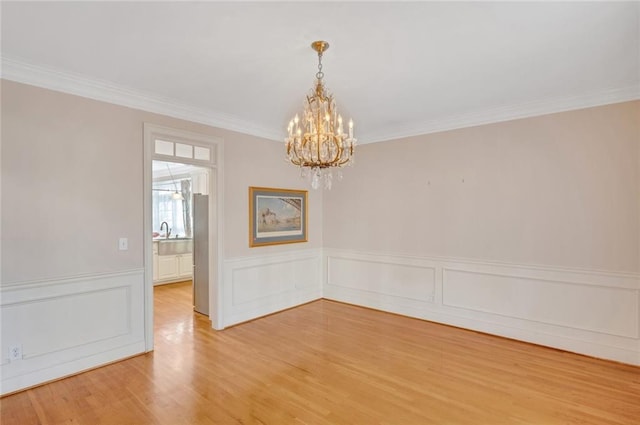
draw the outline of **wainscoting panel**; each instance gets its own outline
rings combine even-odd
[[[321,250],[299,250],[285,253],[233,259],[226,260],[224,267],[223,308],[224,326],[228,326],[249,320],[321,298],[322,282],[322,257]]]
[[[425,303],[432,303],[436,296],[436,264],[429,260],[396,256],[386,256],[348,252],[342,252],[338,255],[327,254],[325,259],[326,269],[326,282],[322,293],[325,298],[339,300],[350,303],[413,316],[419,315]]]
[[[323,288],[323,297],[340,301],[553,347],[602,358],[640,365],[640,274],[616,273],[454,259],[377,254],[343,250],[325,249],[324,254],[326,277]]]
[[[118,273],[94,275],[55,280],[6,285],[0,287],[1,301],[1,354],[1,393],[5,394],[144,352],[143,311],[143,269]],[[9,360],[9,348],[19,346],[22,352],[21,358]]]
[[[637,290],[615,287],[581,284],[563,281],[523,278],[518,276],[443,269],[443,305],[485,312],[510,317],[632,338],[638,338],[638,324],[636,319],[639,310]]]
[[[432,302],[434,297],[435,281],[435,268],[428,265],[413,264],[405,262],[390,262],[365,260],[356,258],[329,258],[328,265],[328,284],[390,296]]]

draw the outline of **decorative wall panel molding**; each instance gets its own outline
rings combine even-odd
[[[101,274],[0,286],[2,327],[1,346],[1,393],[5,394],[144,352],[143,315],[143,269],[117,273]],[[11,360],[8,355],[10,347],[21,347],[20,358]]]
[[[596,285],[538,278],[525,278],[515,275],[456,270],[443,268],[443,305],[567,327],[638,339],[638,322],[632,318],[639,316],[637,290],[606,285]]]
[[[418,300],[429,302],[433,302],[435,286],[435,267],[428,265],[409,264],[405,262],[372,261],[354,258],[347,259],[343,258],[330,258],[328,262],[328,284],[340,286],[379,294]],[[352,273],[356,273],[361,279],[351,279]]]
[[[531,102],[494,107],[488,107],[462,114],[436,117],[417,123],[413,128],[399,127],[389,127],[366,139],[368,143],[395,140],[403,138],[448,131],[465,128],[550,114],[635,100],[640,99],[640,89],[636,84],[625,87],[608,89],[586,94],[557,98],[549,98]]]
[[[98,80],[87,76],[28,63],[15,58],[3,56],[1,60],[2,64],[2,78],[9,80],[101,101],[160,114],[265,138],[276,141],[281,139],[281,133],[218,111],[204,109],[185,104],[175,99],[166,98],[117,85],[107,81]],[[429,120],[421,122],[410,128],[393,126],[361,138],[368,143],[380,142],[506,121],[598,106],[640,99],[640,89],[635,85],[625,87],[604,89],[592,93],[558,98],[549,98],[531,102],[494,107],[485,107],[479,110],[461,114],[433,117]]]
[[[224,326],[228,326],[249,320],[321,298],[322,294],[322,250],[300,250],[283,253],[231,259],[226,260],[224,264],[223,310]]]
[[[474,260],[390,255],[343,250],[325,249],[324,254],[326,277],[323,288],[324,298],[345,302],[562,349],[587,355],[640,365],[640,274],[607,272],[576,269],[486,262]]]
[[[151,93],[134,90],[105,81],[87,77],[83,75],[31,64],[12,58],[4,56],[1,60],[2,68],[2,78],[9,80],[96,100],[186,120],[274,140],[281,140],[281,134],[238,118],[234,116],[216,111],[196,107],[182,103],[174,99],[164,98]]]

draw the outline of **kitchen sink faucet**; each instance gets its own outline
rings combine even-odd
[[[165,222],[162,222],[160,227],[160,231],[161,233],[164,225],[166,228],[166,233],[165,238],[168,239],[171,233],[171,229],[169,229],[168,224],[165,220]]]

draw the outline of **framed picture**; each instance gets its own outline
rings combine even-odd
[[[257,187],[249,187],[249,228],[250,236],[249,243],[250,247],[289,243],[307,242],[307,191]]]

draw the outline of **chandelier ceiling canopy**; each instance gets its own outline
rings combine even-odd
[[[306,97],[302,116],[296,115],[289,123],[287,130],[288,135],[285,140],[287,158],[293,164],[300,167],[302,176],[310,179],[312,188],[317,189],[323,181],[325,189],[330,189],[334,177],[332,169],[354,164],[353,156],[356,140],[353,136],[353,120],[349,120],[346,133],[342,117],[338,112],[333,95],[326,90],[323,80],[324,74],[322,70],[322,55],[330,46],[326,41],[315,41],[310,46],[318,53],[318,70],[314,87]],[[339,180],[342,176],[339,169],[335,174]]]

